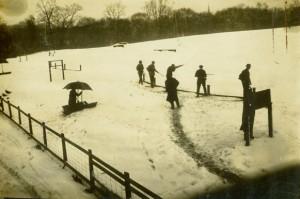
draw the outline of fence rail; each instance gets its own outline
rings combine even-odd
[[[93,154],[91,150],[87,150],[65,137],[63,133],[59,133],[46,125],[45,122],[40,121],[33,117],[21,109],[20,107],[10,103],[10,101],[3,99],[0,95],[0,112],[11,120],[42,147],[55,157],[76,174],[75,177],[79,178],[87,183],[89,187],[88,191],[95,193],[97,195],[108,195],[114,198],[122,198],[129,199],[133,198],[154,199],[161,199],[161,197],[132,179],[130,177],[129,172],[122,172],[105,162]]]

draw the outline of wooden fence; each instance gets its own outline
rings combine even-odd
[[[135,198],[152,199],[160,199],[162,198],[132,179],[130,177],[129,172],[121,172],[94,155],[91,149],[87,150],[65,137],[63,133],[59,133],[49,127],[43,122],[36,119],[29,113],[24,112],[21,108],[10,103],[10,101],[3,99],[0,95],[0,112],[6,116],[25,132],[28,135],[38,143],[42,148],[46,150],[55,157],[76,174],[75,177],[88,184],[89,187],[87,191],[95,193],[97,196],[102,195],[109,195],[109,198],[120,198],[131,199]]]

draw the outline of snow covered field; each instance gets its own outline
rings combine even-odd
[[[101,48],[56,51],[55,57],[49,57],[47,51],[27,56],[28,60],[9,59],[9,64],[3,67],[13,74],[0,77],[0,93],[6,89],[11,90],[10,101],[35,117],[45,122],[51,127],[82,146],[93,150],[96,155],[120,170],[128,171],[134,179],[164,198],[187,198],[195,194],[205,192],[220,186],[236,183],[241,180],[269,172],[276,168],[300,161],[299,109],[300,83],[299,79],[300,49],[299,45],[300,27],[289,29],[289,49],[285,51],[285,37],[283,29],[275,29],[275,48],[273,53],[272,42],[272,30],[247,31],[193,36],[129,44],[124,48],[105,47]],[[211,93],[242,96],[242,88],[237,76],[248,62],[253,65],[250,71],[253,86],[257,88],[257,91],[270,88],[272,92],[274,132],[274,138],[268,138],[267,117],[267,110],[257,110],[254,129],[255,138],[251,143],[251,147],[245,147],[242,134],[239,130],[241,120],[242,102],[234,98],[214,97],[203,97],[197,98],[191,93],[179,93],[179,98],[183,107],[172,111],[169,104],[165,101],[166,95],[161,87],[152,89],[147,85],[138,85],[136,66],[141,59],[146,67],[154,59],[158,71],[164,75],[157,74],[157,84],[164,84],[166,68],[172,64],[185,64],[173,74],[180,82],[179,89],[195,90],[196,81],[194,75],[200,63],[209,74],[207,83],[211,85]],[[84,92],[83,99],[89,102],[98,101],[97,107],[72,114],[64,118],[61,106],[68,103],[68,91],[61,89],[68,83],[76,80],[87,82],[94,90]],[[53,82],[49,83],[48,60],[63,59],[68,69],[78,69],[80,63],[84,69],[80,72],[74,71],[66,71],[66,80],[62,81],[61,70],[53,71]],[[176,53],[153,51],[160,48],[177,49]]]

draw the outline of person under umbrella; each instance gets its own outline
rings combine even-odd
[[[92,89],[87,83],[78,81],[76,82],[72,82],[68,84],[64,87],[64,89],[68,89],[70,90],[69,95],[69,101],[68,105],[66,105],[62,106],[64,115],[67,115],[73,113],[73,112],[82,110],[86,108],[91,108],[96,106],[97,104],[97,102],[88,103],[88,102],[82,100],[83,90],[92,90]],[[76,97],[81,96],[81,100],[77,100],[78,98]],[[78,90],[82,90],[80,92],[76,91]]]
[[[72,88],[69,93],[69,100],[68,104],[69,106],[73,106],[77,104],[78,102],[77,97],[82,95],[82,91],[78,93],[77,93],[75,88]]]
[[[78,82],[72,82],[68,84],[63,88],[66,89],[70,89],[69,96],[69,106],[72,106],[77,104],[78,103],[77,98],[78,96],[82,96],[82,91],[78,93],[77,94],[76,89],[83,90],[92,90],[92,89],[87,83],[83,82],[82,82],[76,81]]]

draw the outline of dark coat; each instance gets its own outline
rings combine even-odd
[[[78,94],[75,89],[71,89],[71,91],[69,93],[69,103],[68,101],[69,106],[72,106],[76,104],[77,102],[76,98],[82,94],[80,93]]]
[[[157,72],[157,71],[154,64],[150,64],[147,68],[147,70],[149,74],[149,76],[153,76],[154,77],[155,76],[155,72]]]
[[[174,79],[176,78],[170,77],[172,78],[168,78],[165,82],[166,89],[167,93],[167,98],[166,100],[170,102],[172,102],[178,100],[177,92],[177,88],[179,84],[178,80]]]
[[[142,63],[139,63],[136,68],[136,69],[138,72],[139,73],[143,73],[144,67]]]
[[[249,87],[251,85],[250,74],[249,70],[247,69],[245,69],[240,73],[239,78],[241,81],[244,87],[247,86],[245,87]]]
[[[206,71],[202,69],[198,69],[195,74],[195,77],[197,77],[199,81],[205,81],[207,77]]]
[[[167,72],[166,76],[167,78],[171,78],[172,77],[172,73],[176,70],[176,67],[174,66],[170,66],[167,68]]]

